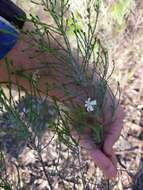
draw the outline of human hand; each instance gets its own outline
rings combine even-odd
[[[99,148],[99,147],[95,145],[91,136],[92,131],[89,129],[87,129],[83,132],[85,133],[79,134],[76,130],[72,131],[72,137],[79,141],[79,144],[85,149],[87,153],[95,163],[103,172],[108,178],[111,178],[116,176],[117,172],[117,161],[114,150],[113,151],[113,146],[118,139],[120,135],[123,124],[123,120],[124,114],[123,110],[121,106],[120,107],[119,105],[114,114],[114,118],[112,124],[109,126],[105,127],[104,131],[105,135],[105,137],[102,148]],[[110,116],[108,107],[109,105],[109,101],[108,103],[105,107],[105,113],[107,118],[106,119]]]

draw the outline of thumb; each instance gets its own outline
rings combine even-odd
[[[113,155],[109,157],[104,154],[100,149],[98,149],[91,139],[91,137],[89,135],[85,134],[79,135],[76,131],[72,131],[71,133],[74,139],[78,140],[80,146],[84,148],[89,156],[94,162],[103,172],[108,178],[111,178],[116,176],[117,172],[116,166],[115,159],[113,156]]]
[[[123,121],[124,115],[123,109],[120,107],[119,107],[117,112],[116,113],[115,119],[111,126],[110,127],[106,129],[105,141],[104,142],[103,149],[104,153],[108,155],[108,156],[112,155],[113,151],[113,146],[120,136],[123,125]]]

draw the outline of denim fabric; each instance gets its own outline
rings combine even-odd
[[[2,17],[0,15],[0,59],[4,58],[7,53],[11,50],[16,43],[18,39],[19,35],[19,33],[14,26],[13,26]]]

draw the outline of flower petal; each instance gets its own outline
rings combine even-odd
[[[92,105],[90,107],[90,111],[94,111],[94,109]]]
[[[90,105],[86,103],[85,102],[85,107],[88,107]]]
[[[87,109],[88,113],[89,112],[92,110],[90,108],[92,107],[88,106]]]
[[[91,98],[87,98],[89,99],[85,101],[85,106],[88,112],[90,112],[94,111],[94,107],[93,106],[97,105],[97,104],[96,100],[92,100],[91,102]]]
[[[92,100],[91,103],[91,105],[97,105],[97,104],[96,100]]]

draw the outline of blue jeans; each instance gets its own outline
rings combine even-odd
[[[6,55],[13,47],[16,43],[18,39],[19,35],[19,33],[14,26],[13,26],[2,17],[0,15],[0,59],[4,58]]]

